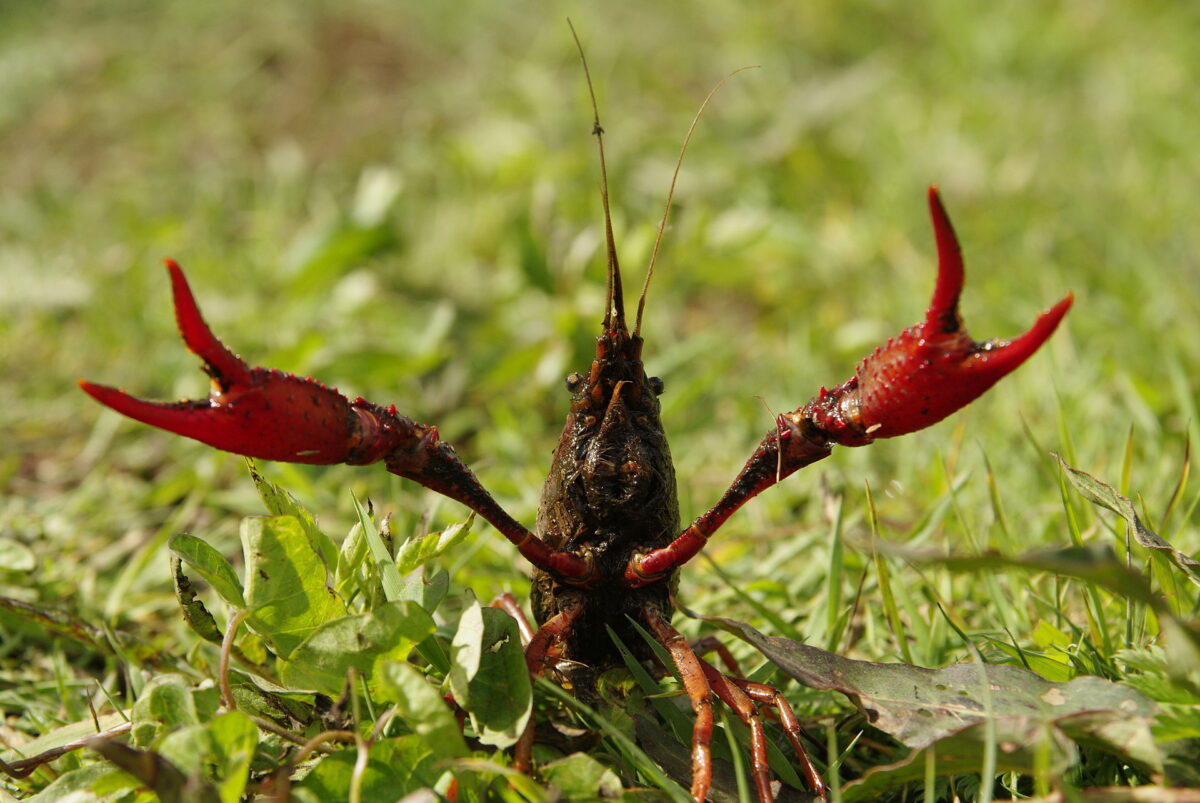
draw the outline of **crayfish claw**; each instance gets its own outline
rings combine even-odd
[[[125,416],[152,426],[189,437],[188,423],[194,416],[210,406],[208,401],[184,401],[173,403],[161,403],[140,399],[116,388],[93,383],[80,379],[78,383],[81,389],[102,404]]]
[[[929,187],[928,200],[938,252],[938,277],[924,321],[902,332],[864,359],[849,382],[830,392],[819,395],[796,412],[814,424],[828,441],[844,445],[863,445],[879,438],[895,437],[929,427],[970,403],[1033,355],[1050,337],[1074,302],[1071,293],[1040,315],[1027,332],[1010,340],[974,341],[968,334],[958,309],[964,281],[964,268],[960,245],[935,187]]]
[[[256,458],[311,464],[332,464],[354,459],[381,448],[376,413],[368,403],[353,406],[344,396],[316,381],[273,370],[250,366],[218,340],[205,323],[180,266],[172,260],[165,260],[172,284],[177,323],[186,346],[204,362],[204,370],[212,377],[213,385],[209,398],[166,403],[143,400],[115,388],[80,380],[80,387],[100,403],[143,423],[202,442],[219,449]]]
[[[317,383],[279,372],[252,368],[247,385],[232,386],[226,393],[215,390],[209,398],[171,402],[154,402],[140,399],[115,388],[79,380],[80,387],[100,403],[126,416],[151,426],[196,440],[221,450],[262,459],[321,465],[340,463],[350,458],[355,447],[365,448],[362,417],[341,395]]]

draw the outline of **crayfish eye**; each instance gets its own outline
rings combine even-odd
[[[665,385],[663,380],[659,377],[655,376],[651,376],[648,380],[651,389],[655,396],[661,396],[665,390]]]
[[[584,380],[583,375],[577,372],[574,372],[567,376],[565,380],[566,388],[569,392],[573,393],[576,392]]]

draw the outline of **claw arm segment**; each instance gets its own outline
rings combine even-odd
[[[423,430],[421,437],[406,436],[382,451],[388,472],[413,480],[426,487],[464,504],[482,516],[516,546],[520,554],[536,567],[552,574],[570,585],[589,585],[596,576],[594,562],[570,552],[553,550],[543,541],[509,515],[482,485],[449,444],[439,441],[436,427],[427,427],[396,415],[392,407],[382,413]]]
[[[207,327],[180,267],[170,259],[165,263],[171,278],[178,326],[187,347],[204,361],[204,369],[213,379],[209,398],[168,403],[149,402],[117,389],[80,380],[80,387],[100,403],[138,421],[202,442],[219,449],[256,458],[308,464],[367,464],[384,460],[390,472],[410,479],[465,504],[495,526],[532,564],[573,584],[587,584],[594,574],[592,563],[571,553],[554,551],[504,511],[447,443],[439,441],[437,429],[399,415],[393,407],[384,408],[359,398],[354,401],[316,381],[269,369],[250,366],[225,346]]]
[[[737,477],[715,506],[700,516],[673,541],[664,547],[631,557],[624,576],[626,585],[635,588],[655,582],[696,555],[715,531],[746,502],[794,472],[831,454],[832,448],[828,437],[805,417],[795,412],[776,417],[777,427],[765,434],[758,446]]]
[[[778,417],[776,430],[768,433],[723,498],[666,546],[631,558],[625,573],[626,583],[634,588],[652,583],[693,557],[717,528],[746,501],[793,472],[828,455],[833,444],[859,447],[880,438],[896,437],[931,426],[977,398],[1034,354],[1051,336],[1073,304],[1070,294],[1039,316],[1027,332],[1011,340],[975,341],[968,335],[957,308],[965,279],[960,245],[935,187],[929,188],[928,199],[938,252],[938,277],[924,321],[909,328],[863,359],[850,380],[831,390],[824,389],[794,412]]]

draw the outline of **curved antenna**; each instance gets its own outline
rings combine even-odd
[[[578,50],[589,92],[593,113],[593,133],[597,138],[601,178],[601,192],[605,223],[608,262],[607,303],[604,324],[606,331],[619,330],[627,332],[625,320],[623,291],[611,220],[608,183],[603,138],[604,130],[600,122],[596,98],[584,50],[571,20],[567,17],[567,22]]]
[[[749,65],[734,71],[717,83],[704,99],[696,113],[684,139],[677,161],[668,193],[663,213],[639,300],[634,332],[634,336],[640,336],[640,329],[643,315],[645,300],[650,282],[663,239],[681,166],[689,143],[701,117],[710,101],[715,95],[731,78],[744,71],[758,68],[759,65]]]

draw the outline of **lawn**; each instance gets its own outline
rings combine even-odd
[[[534,778],[514,777],[480,716],[467,719],[466,740],[445,729],[438,684],[469,698],[456,649],[482,604],[507,591],[528,607],[528,568],[488,524],[411,565],[448,583],[424,630],[382,646],[340,721],[360,742],[331,740],[300,760],[288,739],[225,712],[220,651],[188,626],[172,583],[172,554],[225,556],[241,577],[248,518],[267,513],[244,460],[119,418],[78,391],[80,376],[161,400],[204,395],[208,382],[176,336],[164,256],[181,262],[213,330],[248,361],[311,376],[437,427],[512,515],[530,525],[569,401],[563,378],[590,363],[604,305],[603,220],[587,90],[565,18],[570,15],[586,48],[606,134],[615,233],[628,288],[640,287],[680,144],[699,103],[718,80],[746,65],[712,101],[689,148],[646,309],[646,364],[666,385],[662,403],[686,522],[714,503],[778,413],[847,378],[870,350],[922,317],[934,279],[935,250],[923,193],[938,184],[967,256],[963,317],[976,338],[1013,336],[1069,290],[1076,301],[1062,328],[1032,360],[967,409],[922,433],[836,453],[748,504],[684,571],[678,597],[690,609],[855,659],[936,669],[958,664],[1027,666],[1055,684],[1094,675],[1145,704],[1117,738],[1040,719],[1024,753],[1004,741],[1013,718],[931,748],[870,723],[844,693],[805,686],[745,640],[722,634],[748,672],[783,687],[811,737],[809,749],[842,800],[1100,799],[1096,787],[1200,786],[1200,593],[1190,556],[1200,551],[1189,446],[1200,436],[1200,233],[1195,213],[1200,160],[1200,8],[1188,3],[892,4],[870,2],[605,4],[306,2],[13,2],[0,4],[0,712],[0,760],[32,756],[66,724],[134,720],[132,742],[198,786],[153,791],[88,748],[68,753],[21,779],[0,775],[0,800],[15,799],[189,800],[275,794],[295,764],[293,799],[390,800],[457,779],[460,799],[678,795],[688,784],[689,709],[679,695],[646,699],[644,679],[612,681],[628,697],[590,713],[535,684],[536,715],[604,734],[574,758],[539,744]],[[315,514],[333,549],[374,529],[355,501],[369,500],[398,543],[463,522],[466,509],[376,467],[302,467],[259,461],[257,470]],[[298,706],[281,727],[307,739],[337,718],[309,716],[323,679],[285,669],[275,624],[247,617],[238,649],[282,687],[262,690],[239,664],[237,689]],[[390,556],[364,552],[345,578],[356,616],[387,609]],[[201,600],[224,632],[240,608],[184,559]],[[745,795],[740,726],[727,726],[714,740],[733,765],[724,793]],[[1088,486],[1126,517],[1092,504],[1059,460],[1112,487]],[[714,632],[714,625],[678,614],[674,623],[690,637]],[[365,776],[355,761],[388,706]]]

